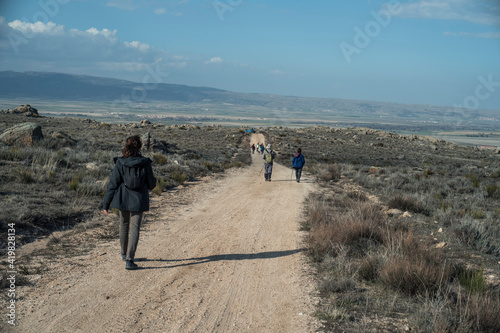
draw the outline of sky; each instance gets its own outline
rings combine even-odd
[[[211,87],[240,92],[364,100],[500,110],[500,0],[342,0],[308,1],[190,0],[0,0],[0,70],[56,72],[118,78],[146,84],[152,89],[156,83],[170,83]]]

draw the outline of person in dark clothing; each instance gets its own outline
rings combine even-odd
[[[265,161],[264,168],[265,176],[265,180],[270,182],[271,181],[272,169],[274,160],[276,156],[276,153],[272,150],[271,145],[272,144],[268,144],[263,154],[263,158]]]
[[[156,179],[153,174],[151,160],[141,155],[140,150],[142,146],[141,140],[139,136],[130,136],[127,140],[120,158],[114,158],[115,166],[111,175],[103,202],[103,210],[105,215],[108,215],[108,211],[110,207],[120,210],[120,241],[122,258],[126,263],[126,269],[130,270],[139,268],[134,262],[135,253],[139,239],[140,226],[144,212],[149,210],[149,194],[148,190],[152,190],[156,185]]]
[[[301,153],[301,148],[297,148],[297,153],[293,156],[292,161],[292,167],[295,169],[296,179],[297,182],[300,182],[301,175],[302,173],[302,169],[305,163],[305,159],[303,155]]]
[[[256,149],[255,144],[252,144],[251,148],[252,150],[252,154],[254,154],[255,150]]]

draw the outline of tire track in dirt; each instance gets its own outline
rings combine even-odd
[[[119,255],[118,241],[107,244],[83,259],[83,267],[72,269],[28,294],[22,306],[23,314],[20,319],[19,332],[313,332],[318,325],[310,315],[313,311],[312,284],[305,273],[305,258],[302,253],[301,234],[298,230],[303,200],[315,185],[305,177],[300,184],[290,181],[290,169],[274,164],[273,183],[265,182],[263,174],[258,175],[263,163],[262,156],[255,153],[251,167],[232,171],[225,177],[186,189],[192,203],[174,208],[168,207],[169,193],[153,203],[158,219],[148,224],[141,233],[136,259],[141,269],[136,271],[126,271]],[[264,136],[253,134],[252,142],[264,142]]]

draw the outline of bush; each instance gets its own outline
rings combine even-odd
[[[337,164],[330,164],[325,168],[321,168],[321,171],[319,171],[319,179],[326,182],[334,180],[339,180],[341,177],[341,166]]]
[[[423,206],[421,202],[417,201],[418,200],[404,195],[398,194],[391,197],[388,203],[389,208],[393,208],[398,209],[404,211],[409,211],[415,213],[420,213],[425,215],[429,215],[429,212]]]
[[[77,173],[79,174],[74,175],[70,181],[69,180],[68,186],[69,190],[74,191],[76,191],[79,185],[83,179],[83,174],[81,173]]]
[[[488,198],[499,199],[500,197],[500,187],[496,185],[490,185],[486,187],[486,195]]]
[[[172,179],[177,182],[177,183],[182,184],[186,181],[187,177],[186,173],[182,172],[178,170],[174,170],[172,173]]]
[[[360,278],[366,281],[374,281],[378,278],[380,269],[380,263],[378,259],[372,256],[368,256],[361,262],[358,270],[358,274]]]
[[[380,278],[382,282],[394,289],[408,295],[427,295],[432,294],[445,287],[450,280],[453,274],[452,267],[445,262],[441,253],[429,250],[421,244],[418,240],[412,233],[405,234],[393,235],[390,241],[392,247],[388,260],[383,266],[380,273]]]
[[[30,170],[24,169],[19,169],[21,170],[16,170],[16,175],[18,179],[21,183],[27,184],[35,182],[35,179],[33,174]]]
[[[478,270],[476,269],[466,270],[460,274],[459,279],[460,283],[469,293],[473,293],[484,292],[486,289],[486,283],[484,277],[483,269],[482,268]]]
[[[459,311],[468,319],[472,329],[477,332],[482,332],[495,333],[500,332],[500,297],[497,291],[496,295],[493,293],[474,295],[470,295],[466,300],[465,305],[459,306]]]
[[[158,195],[158,196],[162,194],[163,191],[167,188],[169,184],[167,180],[164,179],[166,178],[160,177],[162,178],[158,178],[157,181],[155,188],[152,190],[154,194]]]
[[[154,154],[153,157],[154,164],[155,163],[159,165],[164,165],[168,163],[168,157],[162,154]]]

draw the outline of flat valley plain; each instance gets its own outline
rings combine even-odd
[[[110,102],[100,101],[82,101],[31,99],[12,99],[0,98],[0,109],[12,109],[22,104],[29,104],[36,108],[41,116],[88,118],[107,123],[129,123],[147,119],[158,124],[171,125],[191,124],[200,126],[209,125],[260,127],[282,126],[292,128],[316,126],[320,125],[336,128],[363,127],[392,132],[405,135],[425,135],[467,146],[474,146],[478,145],[500,147],[500,110],[474,110],[441,108],[439,112],[430,106],[387,103],[387,112],[379,102],[358,103],[354,109],[348,110],[344,107],[330,108],[311,105],[296,108],[292,106],[279,108],[260,105],[239,105],[228,103],[217,103],[212,101],[187,103],[181,102],[150,101],[142,103],[132,102],[118,99]]]

